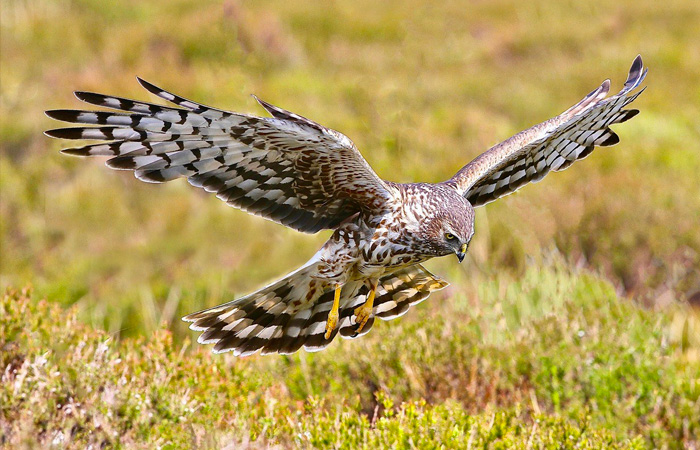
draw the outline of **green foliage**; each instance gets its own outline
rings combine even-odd
[[[13,446],[54,443],[78,448],[89,444],[122,447],[219,447],[232,442],[255,448],[270,445],[309,448],[604,448],[687,448],[697,444],[700,431],[700,361],[695,353],[700,347],[700,317],[672,307],[661,314],[650,312],[616,296],[610,284],[590,274],[571,272],[559,266],[528,270],[523,278],[487,282],[481,287],[480,304],[458,307],[465,299],[458,293],[453,298],[458,310],[452,312],[436,297],[436,308],[420,308],[409,317],[377,325],[370,335],[355,341],[338,341],[322,353],[238,359],[209,353],[205,348],[173,343],[171,333],[161,329],[150,336],[117,342],[107,334],[80,323],[74,308],[65,310],[50,302],[33,300],[31,293],[8,291],[0,305],[0,365],[5,368],[0,389],[0,440]],[[679,337],[677,326],[693,328],[691,345]]]

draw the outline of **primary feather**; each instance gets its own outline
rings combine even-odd
[[[297,115],[258,100],[274,118],[264,118],[219,110],[187,100],[139,79],[142,86],[152,93],[179,106],[175,108],[87,92],[76,92],[76,97],[86,103],[127,112],[64,110],[46,111],[49,117],[66,122],[100,126],[53,129],[46,132],[48,136],[64,139],[100,140],[113,142],[63,149],[64,153],[77,156],[112,156],[106,163],[110,168],[133,171],[139,180],[156,183],[184,177],[193,185],[214,193],[228,204],[301,231],[313,233],[325,228],[332,228],[359,211],[379,211],[390,195],[385,184],[373,171],[350,140],[342,134]]]
[[[551,170],[560,171],[569,167],[572,163],[589,155],[596,146],[610,146],[619,142],[619,138],[608,126],[624,122],[635,116],[639,111],[635,109],[627,110],[622,109],[635,100],[642,91],[632,94],[645,78],[647,71],[643,67],[641,56],[637,56],[632,64],[626,81],[621,91],[615,95],[606,98],[610,87],[610,80],[604,81],[601,86],[587,95],[584,99],[558,116],[521,132],[491,148],[466,165],[446,183],[455,186],[475,208],[509,194],[531,182],[538,182]]]

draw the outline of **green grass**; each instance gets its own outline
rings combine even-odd
[[[699,7],[695,0],[635,0],[575,2],[497,0],[486,2],[357,1],[324,3],[275,1],[0,0],[0,288],[13,291],[31,285],[31,295],[12,294],[4,298],[0,330],[2,383],[0,445],[33,447],[52,442],[59,432],[75,447],[107,442],[116,446],[150,448],[159,445],[220,447],[226,444],[338,447],[363,439],[367,447],[435,446],[553,448],[560,446],[697,448],[700,327],[688,300],[700,291],[700,132],[697,115],[700,75]],[[622,140],[618,147],[601,149],[573,167],[477,211],[476,233],[467,262],[458,267],[453,258],[429,262],[429,268],[453,284],[395,323],[381,323],[359,341],[336,343],[320,354],[244,359],[210,355],[188,343],[194,336],[178,317],[246,293],[302,264],[329,235],[306,236],[234,210],[182,181],[153,187],[105,168],[101,161],[65,157],[41,131],[58,126],[43,115],[45,109],[82,107],[70,92],[87,89],[154,101],[135,81],[135,74],[180,94],[219,107],[262,114],[251,93],[350,135],[380,176],[395,181],[442,181],[493,143],[564,110],[608,77],[618,89],[634,56],[640,52],[650,70],[645,93],[635,102],[642,114],[616,129]]]
[[[592,274],[553,266],[529,269],[522,278],[482,283],[477,305],[458,293],[450,299],[455,307],[421,308],[409,317],[378,326],[363,340],[336,342],[324,352],[283,357],[253,357],[244,359],[212,355],[203,348],[192,351],[190,342],[174,343],[170,331],[160,330],[149,336],[116,341],[106,333],[81,324],[75,313],[26,293],[10,292],[3,297],[0,312],[3,382],[0,391],[0,425],[6,445],[18,446],[25,442],[44,445],[56,441],[75,448],[90,444],[150,448],[180,448],[192,445],[217,448],[234,441],[255,448],[269,445],[309,448],[693,448],[700,432],[700,362],[697,357],[700,318],[674,306],[660,315],[618,297],[609,283]]]

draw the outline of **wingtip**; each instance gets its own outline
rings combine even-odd
[[[77,128],[69,127],[67,128],[58,128],[44,131],[44,135],[48,137],[57,139],[78,140],[85,139],[82,135],[82,128]]]
[[[610,136],[604,141],[599,144],[601,146],[612,146],[617,144],[621,141],[619,137],[616,133],[612,132],[611,132]]]
[[[274,108],[274,106],[258,97],[257,95],[253,94],[250,95],[265,109],[269,111],[269,108],[272,107]]]
[[[639,114],[640,110],[636,109],[629,109],[631,110],[626,110],[625,115],[616,123],[622,123],[627,121],[633,118]]]
[[[139,76],[136,76],[136,79],[139,84],[143,87],[147,89],[148,89],[149,86],[153,86],[152,83],[149,82]]]
[[[96,97],[101,97],[101,95],[93,92],[85,91],[74,91],[73,93],[75,97],[79,100],[84,102],[93,104],[100,100]]]
[[[137,81],[143,88],[152,93],[157,95],[162,92],[163,92],[163,89],[161,89],[153,84],[138,76],[136,76]]]
[[[74,110],[60,109],[54,110],[48,110],[44,112],[46,116],[52,119],[64,122],[75,123],[80,113]]]
[[[642,54],[638,54],[633,61],[632,66],[631,64],[630,72],[635,71],[639,71],[643,66],[643,61],[641,55]]]
[[[84,148],[67,148],[60,150],[61,155],[62,154],[80,157],[89,156],[89,151]]]
[[[605,79],[601,84],[599,88],[595,91],[595,99],[600,99],[605,98],[608,94],[610,90],[611,83],[610,79]]]
[[[291,113],[286,112],[280,108],[273,105],[265,101],[258,97],[254,94],[251,94],[258,103],[261,106],[270,114],[274,117],[279,118],[282,116],[282,118],[289,118]]]
[[[51,138],[61,139],[65,139],[69,135],[73,136],[72,135],[71,133],[66,131],[68,129],[64,128],[56,128],[58,129],[53,129],[44,131],[44,135],[45,135]]]
[[[644,67],[641,55],[637,55],[634,60],[629,70],[627,79],[624,85],[626,90],[630,90],[637,86],[645,79],[648,69]]]
[[[121,156],[116,156],[106,161],[105,164],[109,168],[117,170],[136,170],[136,163],[133,156],[125,155]]]

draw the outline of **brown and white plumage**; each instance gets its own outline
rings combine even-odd
[[[49,117],[66,122],[99,126],[55,129],[45,133],[54,138],[107,141],[76,148],[63,149],[63,153],[79,156],[109,156],[108,167],[133,171],[140,181],[163,182],[182,177],[195,186],[213,193],[230,205],[307,233],[333,228],[334,234],[306,264],[287,276],[247,296],[185,317],[193,329],[202,332],[198,342],[214,345],[215,352],[232,351],[239,356],[255,353],[291,353],[302,347],[312,352],[326,347],[338,333],[349,339],[369,332],[375,316],[388,321],[448,284],[430,273],[420,264],[430,258],[455,253],[462,261],[474,232],[474,206],[483,205],[544,177],[550,170],[559,171],[591,153],[595,146],[608,146],[620,140],[608,126],[631,119],[639,111],[623,109],[642,92],[634,92],[646,75],[639,55],[635,60],[621,92],[608,98],[609,80],[564,113],[520,133],[486,151],[444,183],[397,184],[380,179],[345,135],[257,99],[273,117],[265,118],[219,110],[187,100],[139,79],[144,89],[178,106],[170,107],[87,92],[75,92],[79,100],[121,112],[65,110],[46,111]]]
[[[311,302],[297,302],[304,296],[303,287],[310,279],[310,263],[295,272],[251,294],[222,305],[186,316],[184,320],[192,323],[190,329],[203,332],[197,342],[204,344],[214,344],[214,352],[222,352],[233,350],[236,355],[245,356],[260,350],[265,354],[278,352],[288,354],[303,348],[308,351],[317,351],[326,347],[338,333],[347,340],[366,334],[374,323],[372,318],[358,334],[356,323],[352,319],[354,309],[364,303],[369,290],[362,281],[352,281],[344,286],[344,296],[340,308],[340,323],[328,339],[324,336],[326,320],[333,300],[333,292],[328,290]],[[374,311],[376,316],[383,320],[390,320],[405,314],[410,307],[426,299],[432,291],[443,288],[447,283],[437,278],[420,265],[415,264],[380,278]]]
[[[636,99],[643,90],[632,93],[643,81],[647,72],[643,67],[641,56],[637,56],[632,65],[623,89],[615,95],[606,98],[610,87],[610,81],[606,80],[596,89],[579,102],[558,116],[521,132],[491,148],[463,167],[448,183],[452,184],[475,206],[486,204],[512,192],[531,182],[538,182],[551,170],[560,171],[569,167],[572,163],[589,155],[596,146],[610,146],[619,142],[619,137],[608,127],[613,124],[625,122],[639,113],[638,109],[624,110],[623,108]]]
[[[87,103],[128,112],[121,113],[68,110],[46,111],[49,117],[66,122],[105,125],[97,127],[62,128],[45,132],[51,137],[71,139],[107,140],[112,142],[62,150],[68,154],[82,156],[112,156],[106,163],[110,168],[134,171],[138,179],[149,182],[162,182],[185,176],[192,185],[216,193],[217,197],[231,205],[298,230],[312,233],[327,228],[334,228],[341,222],[362,209],[377,210],[389,197],[384,183],[374,172],[347,137],[302,117],[285,111],[259,100],[260,104],[275,118],[264,118],[222,111],[195,103],[160,89],[139,78],[142,86],[152,93],[181,107],[172,108],[121,98],[86,92],[76,92],[76,97]]]

